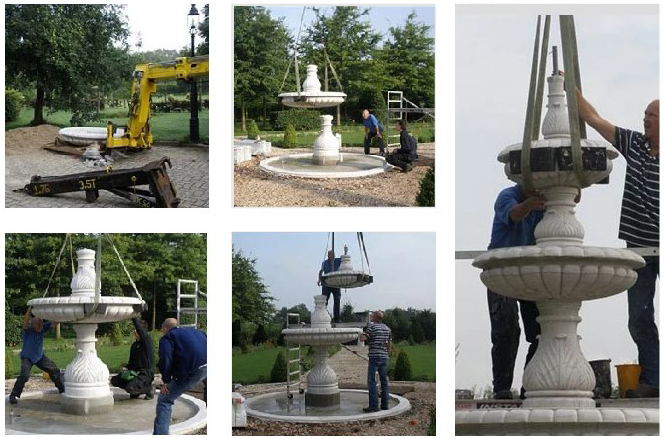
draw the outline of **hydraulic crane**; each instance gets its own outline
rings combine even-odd
[[[118,127],[109,120],[107,127],[107,135],[106,148],[117,148],[146,149],[152,147],[153,139],[149,124],[151,95],[157,91],[157,82],[162,80],[175,79],[189,81],[196,77],[207,76],[209,72],[209,57],[204,55],[199,57],[183,57],[170,61],[156,63],[138,64],[135,68],[132,78],[131,93],[128,124],[124,127],[123,135],[115,136]]]

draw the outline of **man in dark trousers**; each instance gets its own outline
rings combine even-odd
[[[161,371],[163,384],[160,389],[156,410],[153,434],[158,435],[165,435],[169,434],[170,423],[173,404],[177,398],[192,388],[201,381],[205,381],[207,377],[207,338],[204,332],[194,328],[180,328],[176,319],[168,318],[162,324],[161,331],[163,335],[159,344],[159,370]]]
[[[641,133],[616,126],[601,117],[595,108],[576,90],[579,109],[579,116],[617,149],[626,159],[626,173],[618,237],[626,241],[628,247],[659,247],[659,100],[654,100],[645,108],[643,122],[645,132]],[[659,397],[659,339],[655,316],[654,298],[659,270],[659,256],[644,257],[646,266],[636,270],[638,276],[636,282],[628,291],[628,327],[630,334],[638,349],[638,356],[641,372],[637,389],[628,390],[626,396],[630,398],[646,398]]]
[[[40,318],[36,317],[31,317],[31,307],[28,307],[22,322],[22,347],[20,355],[21,361],[21,372],[14,385],[9,397],[9,402],[16,405],[22,393],[25,383],[28,381],[33,364],[48,374],[60,393],[63,393],[65,389],[60,370],[43,352],[43,339],[44,335],[52,326],[51,321],[44,321]]]
[[[341,289],[330,287],[323,285],[323,274],[339,270],[341,262],[341,258],[335,258],[334,250],[328,250],[328,258],[324,260],[319,271],[318,280],[318,286],[322,286],[322,294],[326,296],[326,307],[329,302],[330,295],[332,294],[334,298],[333,311],[333,323],[340,323],[340,305]]]
[[[153,391],[152,384],[154,377],[154,347],[152,339],[146,330],[147,326],[146,322],[133,317],[132,322],[135,329],[134,334],[136,341],[131,345],[129,361],[127,365],[120,374],[116,375],[111,378],[111,385],[121,388],[127,391],[132,399],[138,398],[141,394],[145,394],[145,399],[149,400],[153,398]]]
[[[384,315],[382,311],[373,311],[370,316],[371,325],[367,328],[366,333],[359,336],[361,340],[367,342],[369,349],[369,359],[367,377],[367,383],[369,394],[369,406],[362,409],[365,412],[373,412],[389,409],[389,387],[387,371],[389,360],[389,353],[391,349],[391,331],[389,327],[383,323],[383,317]],[[376,372],[378,372],[381,384],[381,390],[380,407],[376,380],[375,378]]]
[[[364,109],[362,114],[363,120],[362,122],[365,128],[364,149],[364,154],[370,154],[370,148],[373,137],[377,137],[378,139],[379,151],[380,155],[384,155],[384,144],[382,135],[383,133],[383,127],[374,115],[370,113],[368,109]]]
[[[536,351],[540,329],[536,319],[538,312],[535,302],[522,300],[518,300],[497,294],[487,289],[487,298],[491,325],[493,392],[494,399],[513,399],[511,388],[520,338],[519,313],[520,308],[526,339],[530,344],[526,358],[526,365]],[[494,216],[490,243],[487,249],[531,245],[535,244],[534,230],[543,216],[544,205],[546,200],[538,193],[525,194],[521,186],[516,185],[502,190],[499,194],[494,205]],[[523,388],[520,396],[524,397]]]
[[[403,120],[399,119],[395,124],[395,128],[400,134],[400,148],[387,155],[386,160],[389,164],[400,168],[404,172],[410,172],[413,168],[412,162],[417,158],[417,144],[415,138],[407,131],[407,123]]]

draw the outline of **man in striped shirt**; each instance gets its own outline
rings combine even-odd
[[[644,125],[644,134],[615,126],[600,116],[590,103],[577,91],[580,117],[608,141],[616,147],[625,158],[627,166],[620,221],[619,238],[626,241],[628,247],[659,247],[659,100],[652,101],[646,108],[643,121]],[[639,363],[642,369],[638,388],[627,392],[628,398],[659,397],[659,343],[658,330],[654,318],[654,298],[656,283],[659,273],[659,257],[645,257],[646,266],[637,270],[638,277],[634,286],[628,290],[629,331],[639,351]]]
[[[369,406],[363,409],[364,412],[373,412],[381,410],[387,410],[389,407],[389,388],[387,372],[388,367],[389,353],[391,349],[391,331],[389,327],[383,323],[383,311],[373,311],[370,316],[370,320],[372,323],[368,328],[365,334],[361,334],[360,338],[368,344],[369,348],[369,359],[367,381],[369,396]],[[381,400],[379,409],[379,400],[376,380],[375,377],[377,371],[379,374],[381,385]]]

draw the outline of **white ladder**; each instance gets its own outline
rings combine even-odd
[[[384,126],[386,147],[388,148],[394,146],[400,146],[399,138],[400,134],[399,133],[393,134],[389,134],[389,131],[392,130],[393,124],[398,120],[403,119],[403,113],[402,109],[404,100],[402,91],[395,91],[391,90],[387,92],[386,126]],[[397,138],[396,142],[389,142],[393,138]]]
[[[286,341],[286,346],[287,386],[287,395],[288,399],[293,399],[293,394],[290,387],[294,387],[294,380],[290,378],[294,375],[297,375],[297,382],[298,392],[301,394],[305,392],[302,386],[302,367],[301,344],[294,345]],[[286,318],[286,327],[287,329],[291,327],[291,317],[295,318],[294,326],[300,327],[300,317],[299,313],[287,313]],[[297,367],[291,371],[291,364],[297,364]],[[297,352],[297,357],[293,359],[292,352]]]
[[[199,290],[198,280],[178,279],[177,286],[177,296],[176,300],[177,312],[177,318],[179,326],[186,327],[197,327],[198,323],[198,313],[206,313],[206,308],[199,308],[198,303],[199,295],[207,299],[207,295]],[[194,315],[194,323],[181,324],[181,317],[185,315]],[[194,294],[189,294],[183,293],[183,285],[194,285]],[[193,306],[183,306],[183,300],[193,300]]]

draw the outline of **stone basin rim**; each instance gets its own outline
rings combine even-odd
[[[281,161],[289,161],[290,159],[309,158],[313,161],[313,153],[300,153],[279,155],[262,160],[259,164],[260,169],[271,174],[298,177],[302,178],[323,179],[356,178],[368,177],[381,174],[393,168],[393,166],[386,162],[384,158],[376,155],[367,155],[358,153],[346,152],[341,151],[340,153],[343,157],[350,156],[359,156],[376,162],[375,166],[371,169],[328,172],[322,172],[315,169],[306,170],[288,169],[284,169],[272,165]]]

